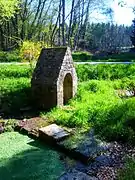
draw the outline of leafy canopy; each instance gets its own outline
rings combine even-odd
[[[19,2],[19,0],[0,0],[0,24],[4,22],[6,20],[10,19],[14,14],[18,6]]]

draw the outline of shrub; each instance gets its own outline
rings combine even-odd
[[[22,78],[20,77],[30,78],[31,76],[31,70],[30,66],[26,65],[7,65],[3,64],[5,65],[0,65],[0,79],[9,78]]]
[[[2,80],[0,80],[0,105],[1,113],[5,115],[11,114],[15,114],[19,113],[21,108],[28,106],[29,106],[30,102],[30,96],[31,98],[30,89],[30,80],[27,78],[20,78],[16,79],[16,78],[6,78]]]
[[[40,42],[25,41],[24,41],[22,46],[20,50],[20,55],[24,61],[33,62],[31,61],[36,61],[38,59],[42,46]]]
[[[76,65],[76,69],[77,73],[78,76],[80,81],[86,81],[91,79],[95,79],[99,80],[104,79],[112,80],[124,78],[134,78],[135,76],[135,65],[117,64],[119,65],[105,65],[101,64],[99,65]]]
[[[14,131],[16,126],[17,126],[18,122],[17,120],[11,119],[6,120],[0,119],[0,134],[4,132],[9,132]]]
[[[81,52],[76,52],[72,53],[73,60],[76,61],[80,62],[83,61],[91,61],[92,57],[92,54],[88,52],[87,52],[79,51]]]
[[[21,62],[22,60],[22,59],[19,54],[19,50],[15,50],[13,51],[8,51],[10,52],[6,51],[8,52],[0,51],[0,62]]]
[[[18,123],[17,120],[11,119],[9,119],[5,121],[4,130],[4,132],[10,132],[14,131],[14,130]]]

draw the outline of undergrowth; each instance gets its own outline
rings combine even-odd
[[[134,158],[132,159],[128,159],[125,166],[122,170],[119,171],[118,176],[119,174],[118,180],[134,180],[135,178],[135,159]]]
[[[95,128],[96,133],[100,135],[108,140],[112,140],[129,141],[134,143],[135,139],[134,140],[135,134],[135,125],[134,121],[135,117],[135,98],[131,98],[123,99],[119,97],[117,93],[117,89],[122,88],[127,86],[125,83],[125,85],[119,80],[112,81],[108,80],[92,80],[87,82],[83,82],[79,85],[78,92],[75,98],[69,102],[67,106],[62,109],[54,108],[51,112],[47,113],[48,116],[54,119],[57,124],[59,124],[70,127],[82,127],[86,126]],[[42,116],[47,116],[43,113]]]
[[[100,80],[104,79],[105,80],[111,80],[125,78],[130,78],[134,76],[135,76],[135,65],[127,64],[123,64],[109,65],[104,64],[106,65],[99,64],[101,65],[77,65],[76,68],[78,77],[80,81],[85,81],[93,79]]]
[[[88,65],[79,65],[76,67],[79,80],[78,92],[75,98],[69,101],[69,103],[63,108],[55,108],[51,110],[52,111],[47,113],[42,113],[42,116],[48,116],[54,119],[55,123],[70,127],[94,127],[97,133],[109,140],[118,140],[129,141],[133,142],[135,134],[135,125],[134,121],[135,117],[135,98],[122,98],[118,96],[117,90],[134,90],[135,86],[135,65],[96,65],[92,66]],[[21,108],[29,106],[31,101],[31,91],[30,86],[31,70],[28,65],[1,65],[0,72],[0,113],[5,113],[5,114],[18,112]]]

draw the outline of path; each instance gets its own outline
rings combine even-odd
[[[105,64],[109,64],[107,65],[114,64],[135,64],[135,62],[130,62],[126,61],[128,62],[73,62],[76,64],[81,64],[79,65],[83,64],[81,65],[86,64],[92,65]],[[29,65],[29,62],[22,62],[24,63],[16,62],[6,62],[8,63],[3,62],[5,63],[0,63],[0,65]]]

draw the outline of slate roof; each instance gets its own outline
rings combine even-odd
[[[67,50],[67,47],[64,47],[60,48],[46,48],[42,49],[41,53],[38,60],[34,73],[34,80],[35,78],[39,80],[39,79],[45,82],[45,83],[49,83],[56,82],[58,78],[61,67]]]

